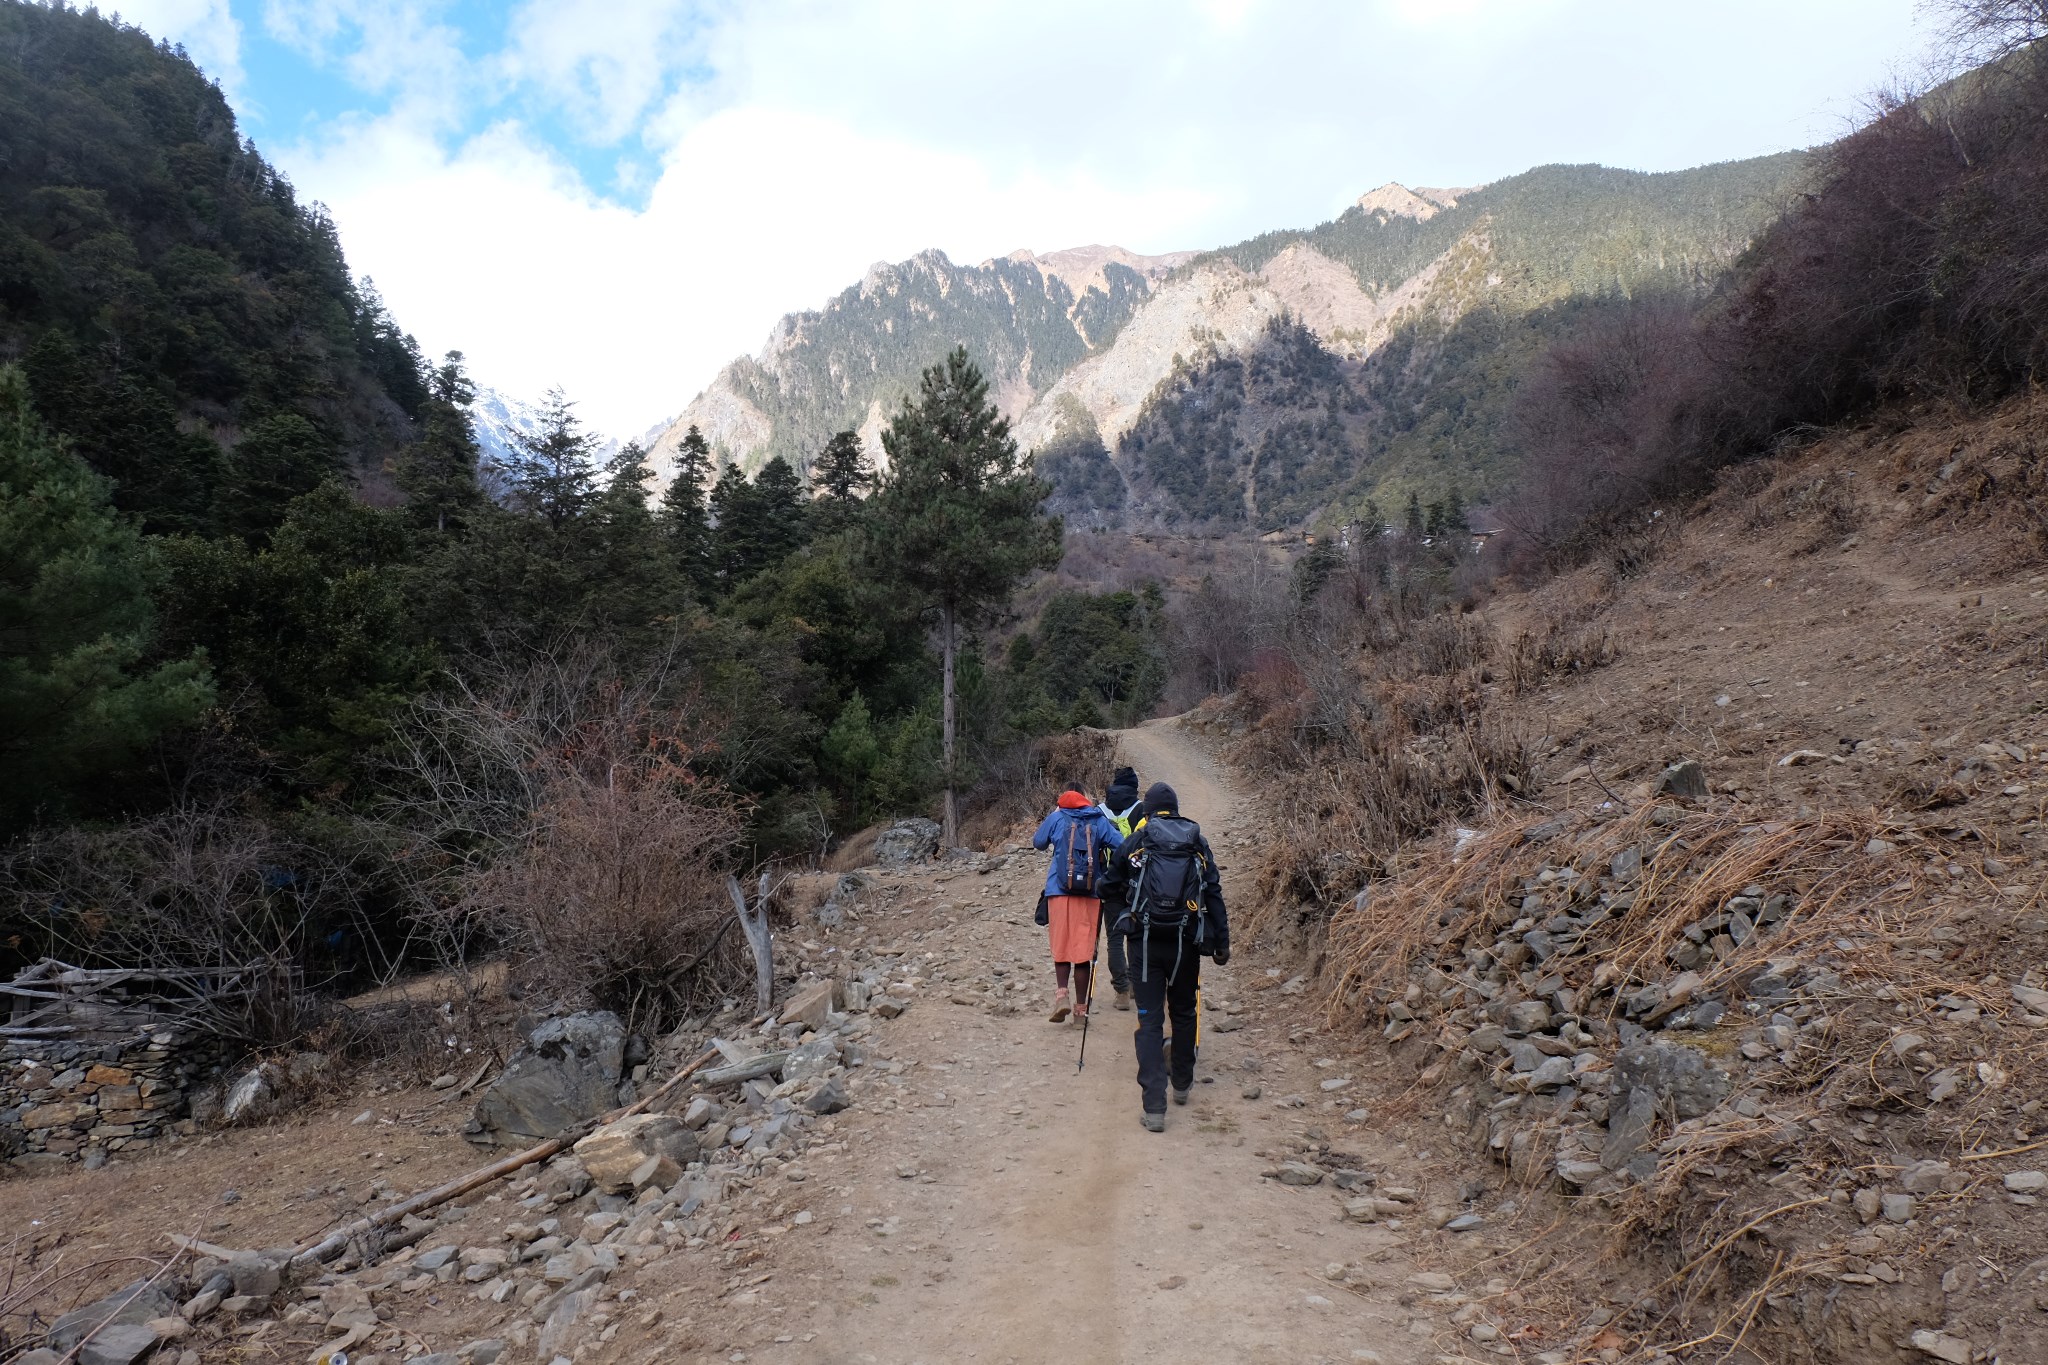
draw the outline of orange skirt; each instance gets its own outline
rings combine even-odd
[[[1052,896],[1047,898],[1050,940],[1053,960],[1058,963],[1086,963],[1093,959],[1097,940],[1100,903],[1098,898],[1078,896]]]

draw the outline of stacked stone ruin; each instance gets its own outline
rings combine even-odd
[[[123,1041],[17,1040],[0,1047],[0,1143],[13,1165],[30,1168],[79,1162],[96,1167],[113,1153],[172,1135],[190,1135],[196,1128],[189,1115],[192,1091],[219,1073],[222,1060],[218,1046],[176,1031],[159,1031]]]
[[[17,1169],[102,1164],[113,1154],[197,1130],[191,1113],[195,1092],[216,1080],[238,1049],[221,1002],[247,996],[261,973],[82,969],[46,959],[0,986],[0,1003],[11,1005],[11,1014],[0,1018],[0,1156]]]

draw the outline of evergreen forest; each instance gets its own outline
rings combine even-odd
[[[569,395],[554,392],[502,467],[480,471],[472,383],[460,352],[429,361],[344,259],[333,225],[244,139],[222,94],[179,51],[100,14],[0,0],[0,474],[0,973],[49,953],[74,962],[279,960],[311,980],[353,980],[503,940],[505,907],[561,869],[594,790],[695,831],[674,864],[685,898],[724,898],[712,875],[816,856],[869,821],[930,813],[956,788],[967,810],[1028,779],[1032,739],[1082,720],[1145,715],[1158,698],[1157,599],[1068,593],[1019,634],[1007,604],[1019,579],[1057,562],[1060,529],[964,350],[926,349],[926,389],[892,416],[896,468],[879,480],[851,431],[837,431],[747,477],[691,432],[672,479],[658,487],[637,445],[602,460]],[[947,453],[943,432],[978,423],[982,464],[965,486],[916,471]],[[945,499],[981,519],[966,544],[932,508]],[[620,1001],[630,1011],[663,969],[642,964]],[[915,563],[891,551],[920,537],[936,548]],[[949,644],[954,701],[948,709],[939,654]]]

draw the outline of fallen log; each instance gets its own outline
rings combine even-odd
[[[633,1104],[617,1109],[542,1143],[439,1186],[426,1190],[293,1249],[288,1263],[294,1265],[323,1263],[340,1255],[348,1244],[402,1220],[405,1216],[431,1209],[569,1148],[594,1129],[644,1111],[720,1055],[716,1049],[709,1049],[652,1093]]]

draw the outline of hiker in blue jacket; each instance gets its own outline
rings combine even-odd
[[[1048,928],[1056,979],[1056,994],[1050,1020],[1055,1023],[1086,1017],[1090,1002],[1091,971],[1101,910],[1098,884],[1110,853],[1121,844],[1121,836],[1112,820],[1077,786],[1069,786],[1035,832],[1034,848],[1051,850],[1052,855],[1035,922]],[[1070,1004],[1069,988],[1070,975],[1074,986]]]

